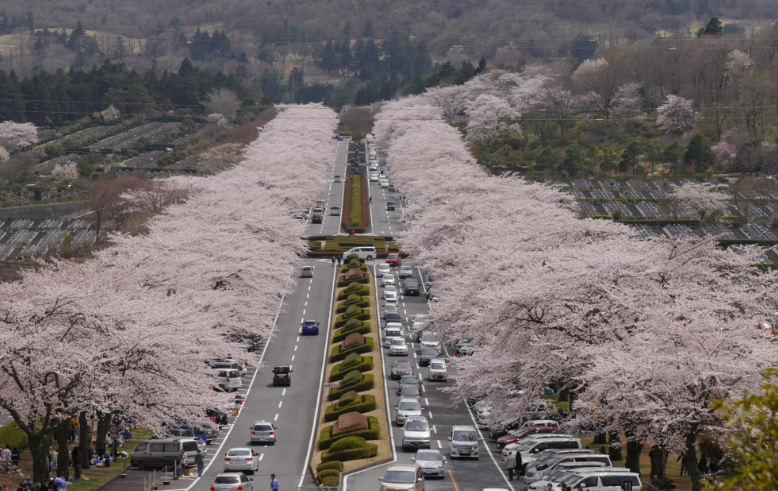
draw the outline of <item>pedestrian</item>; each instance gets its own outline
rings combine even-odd
[[[195,462],[197,469],[199,478],[200,477],[202,477],[204,470],[204,459],[199,449],[195,457]]]
[[[54,481],[55,488],[60,490],[61,491],[66,491],[67,483],[67,481],[62,477],[57,477]]]
[[[599,448],[599,453],[604,455],[605,454],[607,453],[604,446]]]
[[[183,448],[180,452],[179,457],[177,464],[176,475],[181,476],[183,476],[184,472],[184,470],[185,450]]]
[[[678,456],[676,463],[677,462],[681,461],[680,476],[685,476],[683,475],[688,474],[686,453],[683,453]]]
[[[369,199],[369,203],[372,203],[372,196],[370,196]]]
[[[334,254],[332,257],[332,266],[334,267],[336,263],[336,257]]]
[[[20,460],[20,454],[19,450],[15,447],[14,447],[11,452],[11,460],[12,464],[14,467],[18,467]]]
[[[10,472],[9,471],[11,460],[11,453],[10,449],[7,444],[1,452],[0,450],[0,460],[2,460],[3,465],[6,472]]]
[[[270,483],[271,491],[279,491],[279,485],[278,481],[277,481],[274,473],[272,474],[271,475],[271,481]]]
[[[504,459],[504,466],[508,473],[509,481],[512,481],[515,468],[516,460],[514,453],[509,453]]]
[[[79,446],[75,446],[72,451],[71,453],[71,457],[74,464],[74,465],[79,462],[80,453],[80,449]]]
[[[547,486],[547,491],[553,491],[553,485],[550,483],[548,483]]]
[[[517,479],[517,481],[522,474],[523,468],[521,453],[517,451],[515,455],[515,470]]]
[[[341,266],[342,257],[341,256],[337,256],[337,260],[338,266]]]
[[[701,474],[707,474],[709,470],[706,456],[702,455],[698,465],[698,469]]]

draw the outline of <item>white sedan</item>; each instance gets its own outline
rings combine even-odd
[[[389,355],[408,355],[408,348],[405,339],[401,338],[396,338],[391,341]]]
[[[382,275],[391,273],[391,265],[390,265],[386,263],[382,263],[378,265],[378,273],[381,277]]]
[[[224,459],[224,472],[239,471],[253,473],[258,470],[258,460],[257,455],[251,448],[232,448],[226,452]]]
[[[387,298],[387,293],[393,293],[397,294],[397,289],[395,285],[386,285],[383,294],[383,298]]]
[[[383,286],[391,285],[395,285],[395,279],[393,275],[391,274],[384,274],[382,277],[381,281]]]
[[[384,294],[384,298],[387,303],[396,303],[398,299],[397,293],[396,291],[392,291],[390,292],[385,292]]]
[[[377,172],[375,172],[370,174],[370,181],[373,182],[377,182],[379,181],[379,177]]]

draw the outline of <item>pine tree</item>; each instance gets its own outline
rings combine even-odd
[[[365,25],[364,28],[364,37],[368,38],[372,38],[374,35],[374,31],[373,27],[372,22],[368,20]]]
[[[352,34],[352,25],[350,21],[347,21],[346,25],[344,27],[343,31],[343,35],[346,39],[350,39]]]

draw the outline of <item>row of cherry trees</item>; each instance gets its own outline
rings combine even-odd
[[[434,289],[442,301],[433,307],[432,317],[447,341],[472,336],[479,347],[474,356],[457,360],[456,396],[466,396],[475,391],[488,391],[500,414],[514,414],[551,383],[574,395],[572,425],[594,422],[601,431],[611,433],[614,444],[625,433],[628,465],[636,470],[643,443],[650,441],[660,451],[686,452],[696,489],[700,488],[695,444],[699,431],[721,432],[711,404],[719,398],[735,398],[760,384],[762,369],[775,364],[774,342],[761,336],[756,325],[775,312],[772,290],[777,273],[757,273],[753,267],[759,251],[744,249],[738,253],[717,248],[714,240],[636,240],[627,227],[605,220],[578,220],[568,196],[547,187],[517,178],[486,176],[467,149],[459,131],[445,123],[447,107],[439,102],[439,90],[386,104],[375,119],[378,141],[385,143],[394,177],[416,204],[407,209],[408,230],[401,239],[405,251],[435,267]],[[525,392],[521,399],[508,397],[517,387]]]
[[[213,177],[173,178],[163,183],[172,190],[185,190],[187,199],[173,203],[149,221],[147,235],[112,237],[113,245],[86,262],[59,261],[24,274],[21,282],[0,284],[0,405],[28,436],[33,457],[35,480],[43,480],[45,458],[54,433],[69,425],[72,417],[115,415],[152,425],[167,421],[204,421],[204,409],[224,404],[227,400],[207,388],[212,382],[206,361],[230,355],[251,362],[226,336],[231,333],[254,333],[270,338],[281,295],[291,289],[290,268],[305,249],[302,226],[290,212],[308,203],[325,184],[325,171],[332,157],[329,143],[336,121],[334,112],[321,106],[284,108],[246,152],[244,162]],[[142,194],[126,196],[147,207]]]

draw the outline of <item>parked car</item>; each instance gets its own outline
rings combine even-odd
[[[228,414],[216,408],[206,409],[206,416],[210,418],[213,422],[219,425],[228,425]]]
[[[419,282],[413,279],[409,279],[405,281],[404,290],[404,294],[410,296],[420,296],[420,291]]]
[[[273,369],[273,386],[282,385],[291,386],[291,374],[293,370],[287,366],[278,366]]]
[[[398,276],[401,278],[412,277],[413,275],[413,271],[411,267],[409,266],[400,266],[399,270],[398,271]]]
[[[211,487],[211,491],[254,491],[253,484],[253,480],[241,472],[225,472],[217,475]]]
[[[197,444],[192,438],[168,438],[166,439],[155,439],[138,444],[131,457],[130,465],[143,469],[151,467],[161,467],[170,466],[179,458],[182,451],[184,452],[183,466],[190,467],[195,465],[194,458],[198,450]]]
[[[497,448],[501,450],[507,445],[518,442],[535,434],[552,434],[562,431],[558,428],[552,427],[544,427],[530,427],[511,431],[507,434],[499,437],[497,440]]]
[[[276,429],[273,423],[265,421],[256,421],[251,429],[250,439],[251,443],[269,443],[274,445],[276,442]]]
[[[414,371],[412,366],[410,362],[406,360],[399,360],[394,362],[391,368],[391,380],[397,380],[401,379],[404,375],[413,375]]]
[[[232,448],[225,453],[224,460],[224,468],[225,472],[242,471],[254,474],[258,469],[258,460],[257,455],[251,448]]]
[[[422,333],[420,341],[423,348],[429,347],[433,347],[441,351],[441,344],[439,336],[437,333],[428,331]]]
[[[416,465],[394,465],[387,469],[385,476],[378,479],[381,483],[380,489],[383,491],[425,491],[425,482],[424,475],[420,466]]]
[[[430,448],[430,443],[431,439],[430,432],[430,426],[426,418],[422,416],[410,416],[405,419],[402,440],[402,449],[405,451],[410,448]]]
[[[395,421],[398,426],[402,426],[407,418],[413,416],[422,416],[422,408],[419,399],[413,398],[401,398],[397,404],[396,408],[396,416]]]
[[[241,388],[243,383],[240,370],[230,368],[228,369],[215,369],[214,374],[217,380],[217,385],[226,390],[233,390]]]
[[[304,266],[301,268],[301,272],[300,277],[303,278],[312,278],[313,276],[313,267],[309,266]]]
[[[421,331],[429,322],[426,315],[420,314],[415,316],[411,327],[413,330],[417,330],[420,336]],[[420,340],[420,337],[417,340]]]
[[[431,381],[447,381],[447,368],[444,360],[440,359],[433,359],[430,363],[429,367],[428,379]]]
[[[399,253],[391,253],[387,255],[386,263],[389,264],[394,267],[398,267],[401,266],[402,260],[402,259]]]
[[[444,478],[445,474],[444,466],[446,462],[439,449],[427,449],[425,450],[418,450],[415,457],[411,460],[416,464],[420,466],[425,477],[437,477]]]

